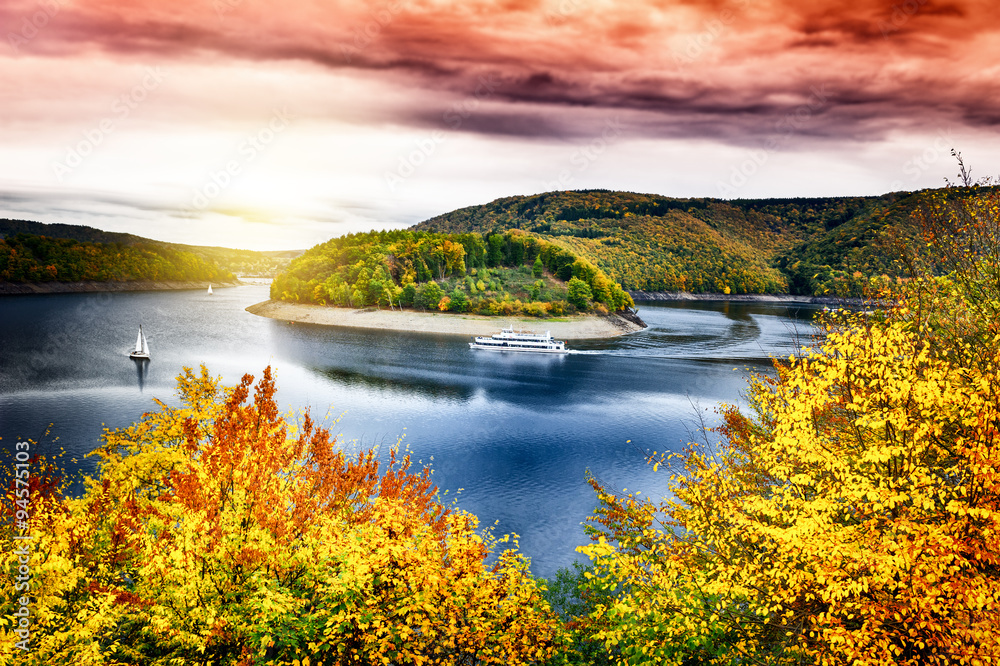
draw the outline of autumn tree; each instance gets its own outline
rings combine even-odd
[[[776,374],[752,379],[748,393],[750,416],[731,406],[723,409],[722,441],[707,440],[653,464],[671,476],[673,496],[655,504],[637,495],[617,494],[595,482],[602,504],[594,526],[595,543],[585,549],[595,563],[594,588],[614,595],[588,619],[592,635],[621,650],[621,664],[908,664],[990,664],[1000,659],[1000,493],[1000,281],[996,280],[1000,257],[992,240],[1000,211],[978,202],[973,209],[960,207],[931,211],[940,236],[949,228],[952,246],[939,248],[954,260],[947,275],[926,273],[896,289],[886,310],[829,318],[827,339],[776,365]]]
[[[44,515],[32,559],[36,579],[32,652],[17,651],[9,623],[0,635],[0,655],[28,663],[121,664],[513,664],[536,663],[552,656],[559,639],[559,624],[544,601],[524,559],[513,550],[503,551],[491,568],[485,563],[493,543],[478,531],[475,516],[440,504],[428,470],[412,471],[409,458],[393,449],[383,461],[371,450],[350,454],[306,413],[293,422],[278,413],[270,367],[256,384],[248,374],[235,388],[225,388],[203,368],[199,375],[187,370],[178,378],[181,407],[164,405],[129,428],[108,432],[98,452],[100,473],[81,498],[55,501]]]

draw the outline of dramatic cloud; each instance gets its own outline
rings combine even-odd
[[[1000,10],[995,3],[907,0],[897,3],[816,2],[608,2],[576,0],[545,2],[430,2],[426,1],[265,3],[253,0],[181,0],[171,3],[49,0],[47,7],[59,7],[30,40],[7,36],[20,52],[65,57],[94,53],[174,59],[201,59],[211,55],[250,61],[304,61],[334,72],[384,78],[402,86],[507,103],[465,130],[536,137],[546,108],[594,108],[635,112],[633,121],[654,135],[744,139],[774,130],[774,124],[809,102],[812,90],[823,90],[823,102],[804,133],[818,136],[879,137],[894,120],[913,124],[915,106],[925,126],[951,122],[993,128],[999,119],[995,107],[1000,40],[996,39]],[[3,11],[4,24],[16,27],[39,13],[34,1],[8,4]],[[427,124],[425,109],[399,109],[398,122]],[[572,134],[582,128],[543,123],[547,132]]]

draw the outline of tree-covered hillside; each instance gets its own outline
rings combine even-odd
[[[212,246],[199,246],[164,242],[126,233],[104,231],[89,226],[56,223],[48,224],[24,220],[0,219],[0,239],[9,238],[18,234],[26,234],[54,239],[68,239],[88,243],[111,244],[128,247],[138,247],[155,252],[165,250],[167,254],[178,252],[192,254],[204,262],[214,265],[225,273],[258,276],[272,276],[286,267],[292,258],[299,255],[302,251],[281,251],[261,252]]]
[[[654,195],[598,190],[588,190],[503,198],[484,205],[465,208],[430,219],[413,227],[419,230],[459,233],[522,229],[588,259],[628,290],[739,293],[781,293],[856,296],[873,280],[882,281],[903,274],[904,268],[894,261],[898,253],[893,244],[913,237],[912,215],[927,205],[930,196],[939,190],[868,197],[800,198],[751,200],[675,199]],[[954,200],[977,195],[973,188],[949,188],[943,191]]]
[[[18,233],[0,240],[0,281],[19,283],[29,282],[128,281],[151,280],[206,281],[221,281],[234,279],[231,273],[191,253],[155,245],[85,242]]]
[[[350,234],[311,248],[291,263],[288,271],[275,278],[271,288],[272,299],[356,307],[374,306],[403,307],[497,315],[524,314],[538,316],[593,310],[600,312],[615,311],[634,305],[630,296],[602,271],[570,250],[520,229],[487,235],[476,233],[453,234],[401,230]]]

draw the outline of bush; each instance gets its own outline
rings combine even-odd
[[[547,310],[544,303],[531,302],[524,305],[523,310],[523,314],[535,317],[543,317],[547,315]]]
[[[465,293],[460,289],[457,288],[450,293],[450,305],[449,310],[455,312],[464,312],[468,310],[469,306],[468,300]]]
[[[552,315],[559,316],[575,313],[575,308],[565,300],[551,301],[549,310]]]

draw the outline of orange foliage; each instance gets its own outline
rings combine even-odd
[[[85,497],[54,502],[33,555],[38,592],[32,658],[41,663],[110,664],[370,664],[533,663],[553,655],[561,629],[520,555],[506,550],[491,569],[485,565],[493,539],[476,533],[476,517],[440,504],[428,469],[413,473],[409,456],[390,451],[385,462],[371,449],[349,457],[340,443],[305,413],[297,426],[278,413],[270,367],[256,385],[248,374],[235,388],[225,389],[203,369],[199,377],[187,369],[178,379],[183,406],[149,414],[127,429],[106,433],[100,455],[101,481],[91,481]],[[0,656],[16,656],[16,635],[6,626],[0,641]]]

